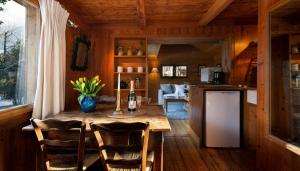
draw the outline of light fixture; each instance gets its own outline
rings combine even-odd
[[[69,19],[67,21],[67,26],[72,28],[76,28],[74,29],[78,28],[78,25],[77,25],[72,21]]]
[[[157,67],[153,67],[151,71],[151,73],[158,73],[159,71]]]

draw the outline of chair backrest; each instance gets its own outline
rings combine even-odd
[[[82,170],[83,168],[84,151],[85,141],[85,136],[86,126],[84,122],[74,120],[64,121],[53,119],[40,120],[38,119],[30,119],[33,126],[39,145],[42,155],[42,159],[45,169],[50,170],[51,166],[50,167],[50,162],[57,161],[61,163],[73,161],[77,162],[77,170]]]
[[[98,96],[96,97],[97,101],[97,103],[106,104],[115,104],[116,102],[116,97],[112,96],[102,95],[103,96]]]
[[[91,128],[94,133],[98,143],[99,147],[100,154],[105,164],[107,170],[110,170],[112,168],[139,168],[143,171],[146,171],[147,155],[148,144],[149,134],[149,122],[143,123],[139,122],[129,123],[117,122],[112,123],[104,124],[90,124]],[[104,138],[107,134],[118,137],[122,136],[123,138],[127,136],[126,143],[115,143],[117,142],[110,143]],[[139,154],[138,157],[130,159],[119,159],[115,157],[115,153],[116,154],[126,152],[131,152]],[[130,136],[138,137],[136,141],[131,141],[132,137]]]

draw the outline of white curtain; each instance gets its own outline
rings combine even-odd
[[[66,54],[66,44],[65,35],[66,25],[69,14],[57,1],[53,0],[39,0],[41,15],[42,22],[41,31],[39,52],[38,63],[38,71],[37,86],[33,109],[33,118],[39,118],[44,119],[47,115],[52,114],[56,114],[63,110],[64,110],[65,98],[65,76]]]

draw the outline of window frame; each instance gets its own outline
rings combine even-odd
[[[22,104],[6,107],[0,109],[0,127],[4,121],[7,125],[8,124],[8,120],[13,118],[20,117],[24,117],[24,114],[30,114],[30,118],[33,110],[33,101],[32,103],[28,103]],[[30,7],[35,8],[37,11],[37,16],[36,20],[37,22],[35,27],[38,27],[36,40],[37,39],[39,39],[40,33],[41,24],[41,20],[38,2],[38,0],[11,0],[14,1],[25,7],[27,11],[28,7]],[[27,22],[25,22],[25,27],[26,33],[28,29],[28,25]],[[38,44],[36,48],[37,51],[36,58],[38,57]],[[28,14],[26,10],[26,19],[27,21]]]
[[[300,147],[295,145],[280,138],[276,136],[271,133],[271,63],[266,62],[262,64],[265,69],[264,72],[266,78],[263,82],[265,86],[263,90],[267,93],[265,99],[261,99],[266,101],[264,104],[264,109],[266,116],[265,115],[266,118],[263,124],[264,125],[265,125],[263,132],[263,136],[265,137],[271,142],[295,154],[296,155],[300,156]],[[264,34],[264,39],[266,40],[263,44],[262,46],[265,46],[267,50],[265,54],[267,61],[270,61],[271,57],[271,12],[290,2],[290,0],[284,0],[286,1],[281,1],[276,3],[272,5],[268,11],[266,11],[266,14],[263,19],[264,20],[266,21],[266,25],[265,30],[266,34]]]

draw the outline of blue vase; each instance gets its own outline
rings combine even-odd
[[[94,111],[96,107],[96,102],[94,98],[92,97],[85,97],[82,101],[81,105],[80,103],[80,107],[85,113],[89,113]]]

